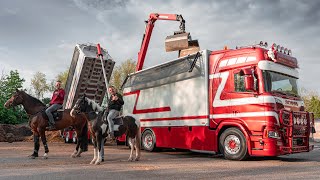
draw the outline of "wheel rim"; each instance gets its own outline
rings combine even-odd
[[[236,154],[240,151],[241,147],[240,139],[237,136],[233,135],[229,135],[225,138],[224,145],[225,149],[227,153],[232,154]]]
[[[69,140],[69,132],[67,132],[65,136],[67,136],[65,138],[67,143]]]
[[[149,133],[145,135],[144,140],[144,144],[147,149],[151,149],[151,148],[153,144],[153,138],[151,134]]]
[[[76,142],[76,136],[77,136],[76,132],[73,132],[73,142]]]

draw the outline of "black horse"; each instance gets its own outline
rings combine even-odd
[[[45,134],[45,131],[48,131],[47,127],[48,125],[48,121],[47,117],[44,112],[46,108],[45,104],[44,104],[39,100],[29,95],[23,91],[19,91],[18,88],[16,91],[8,101],[3,105],[7,108],[14,107],[21,104],[24,108],[26,112],[29,116],[29,124],[33,132],[34,144],[34,153],[29,157],[34,158],[38,157],[38,153],[40,146],[39,139],[40,136],[43,144],[45,149],[45,154],[44,152],[43,158],[47,159],[49,150]],[[60,130],[72,126],[74,127],[77,133],[78,137],[77,145],[72,157],[79,157],[82,152],[86,150],[88,145],[87,136],[88,127],[87,126],[87,118],[84,113],[80,113],[75,116],[70,116],[70,109],[67,109],[61,112],[59,120],[57,120],[56,125],[54,130]]]
[[[87,114],[89,121],[89,128],[91,132],[94,149],[94,157],[90,164],[99,164],[103,161],[104,149],[103,147],[105,138],[108,136],[108,127],[109,129],[108,123],[106,119],[108,112],[106,111],[99,105],[94,101],[84,96],[79,98],[72,109],[70,113],[71,116],[76,116],[74,115],[83,112]],[[119,137],[125,134],[129,139],[129,143],[131,148],[131,152],[128,161],[134,161],[132,160],[138,161],[140,158],[141,131],[140,126],[140,121],[132,115],[128,116],[122,116],[115,119],[115,131],[114,133],[115,137]],[[133,154],[134,148],[136,151],[136,156],[133,160]]]

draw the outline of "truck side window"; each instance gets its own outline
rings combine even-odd
[[[240,73],[236,73],[235,75],[234,73],[234,88],[235,92],[246,92],[245,87],[245,85],[244,76],[240,76]]]
[[[241,76],[240,73],[235,73],[234,76],[234,91],[237,92],[248,92],[250,91],[246,91],[245,86],[245,76]],[[257,90],[258,88],[258,82],[256,76],[254,76],[254,89]]]

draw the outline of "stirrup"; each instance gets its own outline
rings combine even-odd
[[[56,129],[55,125],[51,124],[48,124],[50,125],[47,127],[48,130],[52,130]]]

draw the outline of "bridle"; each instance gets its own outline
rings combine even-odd
[[[77,102],[76,103],[73,108],[73,111],[77,114],[79,114],[84,113],[88,115],[92,113],[96,113],[96,111],[92,110],[90,112],[88,106],[90,106],[86,100],[87,99],[83,98],[81,99]],[[89,119],[90,122],[93,119]]]
[[[23,101],[23,99],[19,93],[18,95],[15,95],[18,97],[14,97],[12,101],[9,103],[9,107],[13,107],[18,105],[18,101],[17,103],[18,98],[21,98]]]

